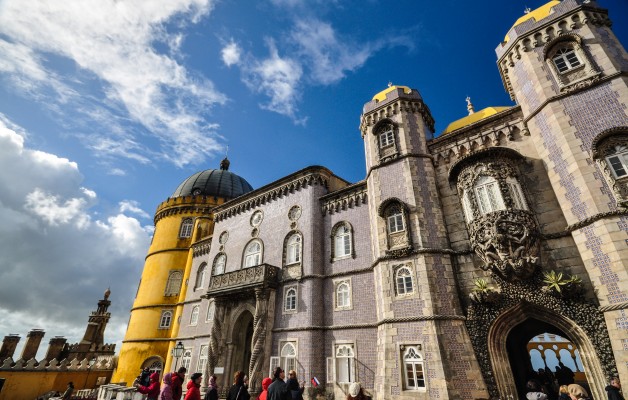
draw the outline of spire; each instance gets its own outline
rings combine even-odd
[[[228,171],[230,165],[230,161],[228,159],[228,153],[229,147],[228,145],[226,149],[225,158],[221,161],[220,165],[220,169],[226,171]]]
[[[472,115],[474,113],[474,109],[473,105],[469,96],[467,96],[466,99],[467,104],[467,108],[469,115]]]

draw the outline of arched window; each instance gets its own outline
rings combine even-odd
[[[407,346],[402,354],[405,372],[404,381],[405,390],[417,390],[425,388],[425,380],[423,359],[416,346]]]
[[[509,190],[512,199],[514,204],[513,204],[516,209],[524,210],[528,209],[526,201],[523,192],[519,183],[517,179],[510,177],[509,176],[506,180]]]
[[[340,281],[336,283],[336,308],[347,308],[351,307],[351,289],[349,281]]]
[[[394,136],[394,128],[392,124],[387,124],[383,126],[378,130],[378,136],[379,146],[381,150],[387,147],[395,145]]]
[[[160,321],[159,328],[169,328],[171,325],[172,319],[172,315],[173,317],[172,311],[168,310],[163,310],[161,316]]]
[[[618,145],[613,147],[610,151],[611,155],[606,157],[606,161],[615,178],[620,178],[624,177],[628,175],[628,145]]]
[[[197,325],[198,321],[199,313],[199,306],[195,306],[192,308],[190,320],[190,325]]]
[[[341,345],[337,345],[335,350],[336,368],[336,381],[340,383],[349,383],[355,381],[355,352],[352,344],[343,344]]]
[[[476,179],[473,189],[480,213],[485,214],[496,211],[505,209],[505,207],[498,183],[494,177],[483,175]]]
[[[412,275],[411,270],[407,267],[401,267],[396,270],[395,274],[395,278],[397,295],[403,295],[410,294],[414,292],[413,286]]]
[[[204,263],[199,266],[197,273],[194,289],[194,290],[201,289],[204,287],[205,282],[206,268],[207,265],[208,264]]]
[[[205,373],[204,372],[208,357],[208,345],[201,345],[199,352],[199,355],[196,372],[203,373]]]
[[[185,348],[183,355],[182,354],[181,366],[185,368],[187,372],[186,377],[189,375],[191,362],[192,354],[192,349],[190,348]]]
[[[163,366],[162,360],[158,357],[154,356],[144,361],[142,365],[142,369],[144,368],[148,368],[151,374],[156,372],[157,373],[161,373]]]
[[[296,288],[292,287],[286,290],[285,295],[285,305],[284,310],[287,311],[296,311],[297,307],[297,292]]]
[[[180,228],[179,237],[182,238],[187,238],[191,237],[193,228],[193,219],[191,218],[184,218],[182,221]]]
[[[168,296],[179,295],[181,286],[183,275],[181,271],[171,271],[167,281],[164,295]]]
[[[298,233],[294,233],[289,236],[286,242],[286,265],[295,264],[295,263],[301,263],[302,242],[301,235]]]
[[[281,366],[285,371],[296,370],[296,356],[297,358],[296,344],[293,342],[287,342],[282,346],[280,354],[281,360]]]
[[[405,227],[402,207],[398,204],[393,204],[388,207],[386,212],[386,216],[388,231],[389,234],[405,231]]]
[[[341,222],[334,227],[333,236],[333,258],[340,258],[352,255],[352,233],[351,226],[345,222]]]
[[[568,71],[581,65],[582,64],[578,58],[573,48],[567,48],[563,47],[556,51],[552,59],[557,69],[561,73]]]
[[[243,267],[246,268],[256,266],[262,264],[262,243],[258,240],[253,240],[247,245],[245,249],[243,263]]]
[[[215,303],[214,301],[210,301],[208,308],[206,317],[206,321],[210,322],[213,321],[215,313]]]
[[[225,271],[226,262],[227,258],[225,254],[223,253],[219,253],[214,260],[213,273],[213,275],[220,275],[224,273]]]

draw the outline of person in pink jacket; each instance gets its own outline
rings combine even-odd
[[[174,374],[172,373],[168,373],[164,376],[163,381],[163,385],[160,392],[159,399],[160,400],[173,400],[173,387],[172,385],[173,381],[172,379]]]
[[[155,372],[150,375],[150,382],[149,386],[143,386],[138,383],[134,385],[140,393],[147,395],[147,400],[158,400],[160,392],[159,373]]]

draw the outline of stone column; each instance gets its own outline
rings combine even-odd
[[[0,362],[7,358],[13,357],[16,347],[20,339],[20,335],[11,334],[6,336],[5,336],[2,343],[2,347],[0,349]]]
[[[220,348],[222,344],[222,330],[226,303],[221,299],[216,298],[214,303],[215,305],[215,309],[209,342],[208,353],[208,358],[205,371],[203,371],[203,388],[207,388],[209,376],[214,373],[214,370],[218,363],[220,358]],[[223,382],[223,386],[228,383],[228,380]]]
[[[254,319],[254,329],[251,344],[251,356],[248,374],[249,376],[249,387],[254,391],[261,391],[261,385],[263,366],[265,359],[264,354],[267,331],[268,303],[269,292],[267,289],[259,288],[255,290],[256,305]]]
[[[45,334],[45,332],[41,329],[32,329],[27,335],[27,340],[24,347],[22,351],[21,359],[28,361],[36,356],[40,343]]]

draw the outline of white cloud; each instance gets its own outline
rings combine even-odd
[[[107,287],[112,287],[111,326],[105,333],[106,341],[119,342],[122,338],[133,296],[142,268],[144,255],[149,244],[152,227],[145,227],[129,214],[146,215],[137,202],[126,200],[120,204],[120,211],[97,218],[92,209],[98,199],[97,192],[82,186],[83,178],[76,163],[61,157],[28,148],[23,132],[0,115],[0,188],[0,218],[3,222],[0,229],[0,334],[17,333],[23,337],[30,328],[44,328],[47,336],[65,335],[72,344],[81,340],[89,315]]]
[[[83,111],[83,118],[90,118],[99,113],[110,121],[110,113],[119,116],[110,106],[120,105],[130,119],[145,130],[121,137],[120,133],[103,130],[90,133],[90,146],[99,155],[115,157],[129,157],[144,163],[148,157],[134,139],[135,135],[149,133],[156,136],[162,146],[157,153],[179,166],[194,161],[204,160],[208,153],[222,149],[216,140],[215,127],[205,122],[205,115],[212,105],[225,103],[226,97],[214,88],[212,82],[187,70],[176,58],[184,36],[179,32],[167,32],[166,24],[177,18],[180,27],[197,21],[209,13],[213,5],[211,0],[168,0],[144,2],[123,2],[112,0],[89,2],[79,0],[22,2],[18,0],[3,1],[0,17],[0,31],[7,40],[0,40],[0,70],[18,89],[33,95],[42,96],[41,88],[49,86],[66,100],[74,102],[75,109]],[[64,76],[65,71],[53,61],[46,59],[47,54],[75,62],[84,75],[78,78],[75,70]],[[105,105],[99,96],[86,96],[81,80],[89,80],[100,85],[105,98]],[[155,47],[157,43],[167,45],[169,54],[159,53]]]
[[[222,59],[226,66],[230,67],[231,66],[239,63],[241,55],[241,50],[238,44],[233,41],[224,46],[221,52]]]

